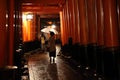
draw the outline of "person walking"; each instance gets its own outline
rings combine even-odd
[[[43,33],[41,35],[41,49],[44,53],[45,49],[45,37]]]
[[[50,37],[48,41],[49,52],[50,62],[51,64],[51,62],[55,63],[56,51],[55,36],[53,35],[55,35],[54,32],[50,32]]]

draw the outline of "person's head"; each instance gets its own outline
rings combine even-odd
[[[50,31],[50,35],[53,36],[55,35],[54,32]]]

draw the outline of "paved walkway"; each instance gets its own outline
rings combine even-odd
[[[60,56],[57,56],[55,62],[56,63],[50,63],[49,60],[48,53],[47,53],[35,52],[37,53],[33,53],[33,55],[29,56],[28,65],[29,72],[29,76],[30,80],[83,80],[81,75],[80,75],[75,71],[67,64],[66,63],[65,61],[60,58]]]

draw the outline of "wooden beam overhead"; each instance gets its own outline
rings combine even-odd
[[[39,4],[37,3],[42,4],[64,4],[65,2],[65,0],[20,0],[21,3],[36,3]]]
[[[62,7],[65,3],[66,0],[20,0],[21,5],[22,7],[22,11],[25,12],[33,12],[39,14],[59,14],[60,11],[62,11]]]

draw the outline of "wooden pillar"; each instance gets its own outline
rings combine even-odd
[[[68,40],[67,37],[68,32],[66,31],[67,29],[67,24],[66,11],[66,5],[63,12],[64,14],[64,32],[65,42],[66,44]]]
[[[62,28],[63,32],[62,37],[63,35],[63,44],[66,44],[67,42],[66,33],[65,29],[66,30],[65,26],[66,27],[65,14],[65,9],[63,9],[62,16],[62,20],[63,24]]]
[[[64,45],[65,44],[64,39],[64,29],[63,31],[64,23],[63,16],[63,12],[60,12],[60,18],[61,28],[60,26],[61,32],[61,37],[62,45]]]
[[[74,13],[74,7],[73,0],[68,0],[69,2],[70,9],[69,7],[70,13],[70,19],[71,27],[70,25],[71,31],[71,35],[73,36],[71,36],[73,40],[73,44],[75,41],[75,26]]]
[[[70,12],[69,5],[69,0],[66,0],[66,13],[67,23],[67,27],[68,37],[67,38],[71,37],[71,30],[70,19],[70,15],[69,10]]]
[[[97,74],[98,72],[101,76],[102,75],[104,71],[102,70],[104,70],[103,65],[103,54],[104,40],[104,32],[103,34],[104,30],[104,20],[103,9],[103,5],[102,0],[96,0],[97,12]]]
[[[118,14],[119,34],[120,34],[120,0],[117,0],[117,14]],[[120,36],[120,35],[119,35]],[[119,38],[120,39],[120,38]]]
[[[97,37],[96,39],[97,35],[96,24],[96,18],[97,20],[96,15],[96,3],[95,5],[96,0],[87,0],[87,8],[88,22],[88,26],[89,32],[88,30],[89,34],[89,44],[96,44],[97,42]]]
[[[75,18],[76,20],[75,15],[75,4],[74,0],[71,0],[72,6],[74,8],[71,9],[72,13],[72,17],[71,15],[73,23],[72,29],[73,37],[73,45],[76,41],[76,22]]]
[[[104,14],[104,27],[105,25],[104,30],[105,46],[108,47],[114,47],[119,46],[118,33],[118,26],[117,21],[118,23],[117,18],[117,16],[116,9],[117,11],[116,6],[116,1],[114,0],[103,0],[103,4]]]
[[[69,17],[68,12],[67,2],[66,0],[66,4],[64,8],[64,14],[65,18],[64,16],[65,22],[65,27],[64,25],[65,29],[65,34],[63,35],[66,35],[66,43],[68,43],[69,32],[68,19],[68,15]]]
[[[73,37],[75,30],[73,30],[73,22],[74,24],[73,19],[73,12],[71,8],[72,8],[72,1],[71,3],[72,0],[71,1],[67,0],[66,1],[66,3],[63,8],[62,17],[62,24],[63,24],[62,28],[61,28],[63,32],[61,33],[63,33],[62,36],[63,37],[64,36],[63,40],[64,38],[64,44],[68,43],[68,38],[71,37],[73,38],[74,36]],[[72,15],[71,16],[71,14],[72,14]],[[63,36],[63,34],[64,34],[64,35]]]
[[[87,9],[86,4],[86,0],[79,0],[79,6],[80,16],[79,14],[80,18],[80,35],[81,33],[80,37],[81,35],[81,40],[80,40],[82,45],[87,45],[88,43],[88,29],[87,16],[87,10],[86,12]]]
[[[117,0],[117,12],[118,18],[119,30],[119,41],[120,39],[120,0]],[[118,57],[118,66],[119,76],[118,74],[119,78],[120,80],[120,63],[119,65],[120,58],[120,54]]]
[[[119,46],[119,39],[117,38],[119,38],[118,34],[119,36],[118,31],[118,24],[117,11],[116,11],[117,9],[116,4],[116,0],[103,0],[103,4],[104,18],[104,40],[105,44],[104,42],[105,46],[104,61],[104,72],[105,76],[106,76],[113,80],[118,80],[118,75],[117,60],[117,56],[119,55],[119,51],[118,53],[119,49],[118,50]]]
[[[66,33],[68,32],[65,31],[66,27],[66,22],[65,17],[66,19],[65,14],[65,7],[64,5],[63,14],[63,20],[64,18],[63,23],[64,21],[63,28],[63,33],[64,39],[64,43],[66,43]]]
[[[19,60],[18,60],[20,56],[16,56],[19,55],[18,52],[15,51],[20,48],[20,44],[22,44],[22,36],[21,36],[22,29],[21,29],[22,28],[21,25],[23,24],[21,22],[23,20],[21,19],[22,18],[21,16],[23,15],[21,15],[22,12],[21,12],[21,5],[20,4],[19,1],[16,0],[14,0],[15,7],[14,7],[14,42],[13,45],[14,45],[14,52],[13,52],[13,62],[12,62],[13,64],[12,65],[18,65]],[[9,33],[10,31],[8,30],[9,32],[8,32],[8,36],[9,36]],[[9,37],[8,38],[7,40],[9,40]],[[10,61],[8,60],[8,62]],[[8,56],[8,57],[10,57]],[[9,48],[8,48],[9,49]],[[9,53],[9,52],[8,52]],[[8,59],[9,59],[9,58]]]
[[[69,33],[70,31],[70,36],[68,37],[72,37],[73,33],[72,26],[73,28],[73,23],[71,15],[72,11],[71,12],[72,8],[71,10],[72,6],[71,1],[69,0],[67,0],[68,9],[68,13],[69,19],[68,17],[69,21],[68,19],[69,23],[69,31],[70,29]]]
[[[91,68],[96,69],[96,50],[97,36],[97,32],[96,23],[97,25],[96,18],[97,20],[96,11],[96,0],[88,0],[86,1],[87,3],[87,11],[88,25],[88,51],[89,65]]]
[[[78,5],[79,9],[79,13],[80,23],[80,38],[81,36],[80,40],[81,48],[81,52],[80,57],[81,55],[80,62],[81,60],[81,65],[86,66],[88,66],[88,57],[87,52],[88,54],[87,50],[88,40],[88,28],[87,15],[87,10],[86,12],[87,9],[86,4],[86,0],[80,0],[78,1],[79,5],[78,3],[79,7]]]
[[[73,4],[74,8],[74,22],[75,32],[74,30],[75,34],[74,36],[75,38],[75,43],[79,43],[80,41],[80,28],[79,15],[78,4],[78,0],[74,0],[73,2],[74,6]]]
[[[99,46],[103,46],[104,44],[104,33],[103,35],[104,27],[104,21],[103,8],[102,0],[98,0],[96,1],[97,5],[97,45]]]
[[[11,0],[9,3],[9,13],[8,17],[9,15],[8,20],[9,34],[9,61],[8,65],[13,65],[13,54],[14,50],[13,52],[14,40],[14,0]]]
[[[0,23],[1,21],[0,26],[0,67],[6,66],[4,65],[8,62],[5,60],[7,55],[6,56],[7,53],[7,49],[6,51],[7,47],[7,41],[6,43],[7,39],[6,41],[7,34],[6,33],[7,28],[6,21],[7,23],[6,17],[7,5],[6,1],[7,2],[6,0],[1,0],[0,3],[0,17],[1,15],[0,19]]]
[[[64,17],[63,19],[64,15],[63,17],[63,12],[64,11],[60,12],[61,24],[61,34],[62,44],[63,46],[65,42],[64,41]]]

